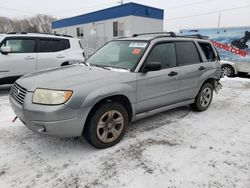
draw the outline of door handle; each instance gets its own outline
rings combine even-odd
[[[23,58],[26,60],[32,60],[36,58],[31,56],[27,56]]]
[[[202,66],[200,67],[199,68],[200,72],[201,71],[206,69],[206,67]]]
[[[173,77],[179,74],[177,73],[179,72],[172,71],[167,75]]]
[[[64,58],[66,57],[62,55],[58,55],[55,57],[60,58]]]

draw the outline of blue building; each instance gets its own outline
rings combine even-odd
[[[93,12],[77,16],[56,21],[52,23],[52,30],[57,33],[71,35],[80,38],[85,41],[96,41],[97,45],[92,47],[97,48],[102,44],[117,37],[130,36],[136,33],[149,32],[159,32],[163,31],[164,10],[148,6],[142,5],[135,3],[128,3],[125,4],[109,8]]]

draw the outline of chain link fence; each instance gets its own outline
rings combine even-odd
[[[81,39],[81,42],[84,49],[86,56],[87,57],[91,55],[98,49],[108,42],[107,37],[87,37],[83,39]]]

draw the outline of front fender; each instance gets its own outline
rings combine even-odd
[[[84,107],[90,107],[92,108],[95,104],[104,99],[109,97],[118,95],[122,95],[128,98],[131,104],[135,103],[136,99],[136,93],[135,88],[127,84],[116,84],[118,85],[105,86],[101,88],[96,89],[87,95],[84,100],[81,106]]]
[[[134,112],[134,104],[136,100],[136,96],[135,87],[125,84],[118,84],[120,85],[115,85],[105,86],[94,90],[87,95],[81,105],[79,115],[82,120],[82,127],[84,128],[85,123],[89,114],[91,110],[97,103],[106,98],[118,95],[122,95],[126,97],[127,97],[130,102],[132,107],[132,111]]]

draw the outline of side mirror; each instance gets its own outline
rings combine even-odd
[[[1,47],[1,53],[5,55],[7,55],[7,54],[12,52],[12,51],[11,47],[7,46],[3,46],[5,47]]]
[[[156,71],[161,70],[162,67],[160,62],[146,62],[144,69],[143,73],[144,71],[145,73],[151,71]]]

